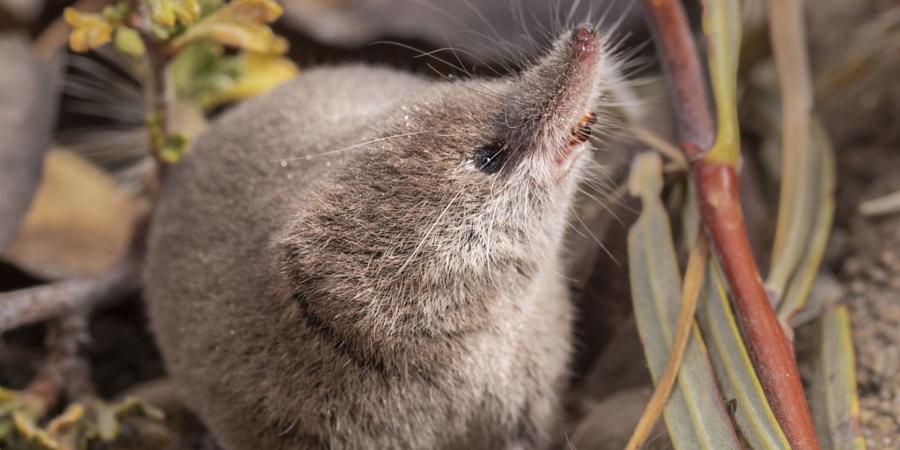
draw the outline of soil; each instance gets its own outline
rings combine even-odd
[[[855,345],[861,414],[859,419],[869,449],[894,449],[900,447],[900,213],[880,218],[871,218],[852,213],[852,209],[859,201],[846,194],[842,200],[844,208],[853,217],[837,231],[847,235],[846,256],[838,274],[846,290],[842,301],[849,305]],[[842,170],[846,175],[848,191],[859,191],[859,198],[868,199],[900,190],[900,153],[894,148],[879,147],[855,149],[842,155]],[[849,180],[857,178],[862,184],[853,186]]]

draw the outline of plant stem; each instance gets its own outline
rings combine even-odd
[[[695,166],[693,173],[698,193],[701,213],[706,228],[715,243],[718,254],[733,294],[738,319],[751,357],[769,403],[793,449],[818,449],[818,445],[811,416],[794,358],[793,349],[774,311],[762,284],[745,230],[738,191],[738,175],[732,166],[701,162]]]
[[[644,0],[645,8],[656,34],[655,41],[660,51],[660,56],[667,71],[678,125],[681,148],[689,161],[697,161],[712,146],[715,136],[713,120],[701,65],[697,56],[685,13],[679,2],[672,0]]]
[[[145,102],[147,110],[147,117],[149,121],[158,121],[159,128],[150,132],[150,148],[151,154],[157,166],[157,171],[162,171],[166,164],[161,159],[160,137],[165,137],[168,133],[166,99],[166,85],[165,70],[167,59],[155,38],[146,31],[140,31],[146,50],[145,61],[147,70],[144,79],[144,86]]]
[[[749,245],[738,192],[738,176],[734,165],[705,159],[705,153],[712,147],[715,133],[704,78],[701,73],[699,59],[682,6],[677,0],[643,0],[663,56],[663,63],[669,75],[681,139],[682,150],[691,163],[703,222],[714,243],[733,294],[741,326],[751,357],[772,409],[792,447],[796,449],[818,449],[814,428],[791,347],[769,301]]]
[[[146,111],[146,118],[150,136],[149,149],[155,164],[153,172],[145,184],[146,192],[151,200],[155,199],[160,182],[165,175],[167,164],[162,158],[162,145],[169,133],[167,100],[166,68],[171,56],[165,49],[165,43],[156,37],[151,28],[152,21],[148,16],[147,6],[138,0],[133,0],[130,24],[139,34],[144,45],[145,49],[144,61],[146,70],[143,78],[144,96]]]
[[[64,391],[69,399],[73,401],[96,396],[96,391],[90,379],[90,366],[84,355],[84,347],[89,339],[87,312],[77,312],[56,320],[49,327],[47,339],[48,356],[37,376],[30,382],[26,389],[27,393],[41,400],[46,410],[51,408],[58,402],[60,391]]]

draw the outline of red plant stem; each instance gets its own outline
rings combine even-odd
[[[695,161],[701,158],[714,143],[715,129],[702,68],[698,58],[685,13],[680,3],[673,0],[644,0],[645,8],[656,34],[655,38],[664,65],[669,75],[668,80],[670,84],[679,132],[680,146],[689,161]]]
[[[794,358],[793,349],[785,335],[763,287],[745,230],[738,190],[738,175],[733,167],[701,161],[692,169],[700,203],[700,211],[708,232],[713,239],[725,273],[733,293],[738,316],[748,349],[770,405],[793,449],[819,449],[814,427]]]
[[[692,165],[693,178],[697,189],[703,223],[713,242],[734,296],[740,325],[758,376],[774,413],[792,448],[796,450],[819,449],[817,440],[792,349],[771,306],[750,248],[738,193],[738,174],[733,166],[714,163],[703,158],[713,144],[715,132],[705,80],[683,8],[678,0],[644,0],[645,9],[657,34],[656,39],[671,86],[678,123],[682,150]]]

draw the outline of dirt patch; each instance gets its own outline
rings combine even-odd
[[[896,148],[870,147],[844,150],[841,155],[841,169],[845,174],[846,195],[842,195],[841,201],[845,215],[851,217],[838,232],[847,235],[846,254],[840,268],[839,275],[846,292],[842,301],[849,305],[856,351],[861,413],[861,425],[869,449],[892,449],[900,447],[900,213],[878,218],[865,217],[855,212],[855,206],[861,201],[900,190],[900,153]]]

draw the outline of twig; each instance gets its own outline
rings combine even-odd
[[[66,280],[35,287],[0,294],[0,333],[25,325],[55,318],[74,311],[86,311],[117,301],[137,292],[139,287],[138,264],[129,259],[118,264],[98,278],[90,278]]]
[[[91,369],[85,353],[85,347],[90,342],[89,323],[89,311],[80,311],[62,318],[57,323],[55,335],[56,345],[59,349],[50,361],[57,366],[62,377],[64,390],[70,400],[75,401],[86,398],[96,397],[96,390],[91,380]]]
[[[658,34],[658,41],[663,53],[663,61],[671,81],[682,142],[682,150],[691,162],[703,223],[713,241],[734,296],[739,321],[758,375],[774,412],[793,449],[818,449],[816,436],[791,346],[786,337],[770,303],[750,248],[738,193],[738,177],[733,161],[703,158],[704,154],[712,145],[714,133],[704,80],[699,70],[699,60],[681,4],[676,0],[644,0],[651,21]],[[698,108],[707,109],[699,113]]]
[[[651,397],[627,445],[625,450],[637,450],[643,445],[655,425],[667,402],[677,378],[681,364],[694,322],[694,315],[708,257],[708,246],[704,237],[698,236],[690,252],[682,290],[681,303],[670,357]]]
[[[862,215],[869,216],[873,216],[890,214],[900,212],[900,190],[891,194],[871,200],[864,201],[859,207],[859,211]]]
[[[83,354],[83,348],[88,339],[88,318],[85,313],[80,312],[61,318],[52,324],[48,332],[46,345],[49,350],[47,359],[38,374],[25,389],[27,393],[41,400],[45,408],[52,408],[58,400],[60,391],[65,391],[68,398],[74,401],[85,398],[94,397],[96,393],[93,385],[90,380],[90,367]]]
[[[680,149],[661,136],[652,131],[637,124],[630,124],[628,128],[634,137],[662,154],[683,170],[687,170],[688,163]]]
[[[129,25],[137,31],[144,45],[145,53],[143,60],[145,67],[145,72],[143,77],[144,99],[146,107],[146,119],[149,132],[149,150],[154,163],[151,175],[145,180],[144,190],[153,203],[160,184],[165,175],[168,164],[163,159],[163,148],[164,142],[169,133],[169,122],[167,101],[166,67],[173,55],[165,49],[164,42],[158,39],[153,30],[153,24],[146,6],[141,0],[132,0],[132,13],[129,18]]]

